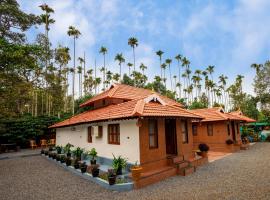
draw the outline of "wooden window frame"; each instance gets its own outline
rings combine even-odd
[[[189,142],[188,127],[188,121],[186,120],[181,120],[181,127],[182,139],[183,140],[182,143],[184,144],[188,144]],[[183,127],[182,126],[182,122],[184,125],[185,130],[182,129]],[[183,135],[184,136],[185,134],[185,141],[184,139]]]
[[[92,143],[93,142],[92,135],[92,129],[93,131],[92,126],[88,126],[87,131],[87,141],[88,143]]]
[[[213,131],[214,133],[213,128],[214,130],[213,124],[207,124],[207,135],[209,136],[213,136]],[[210,129],[211,130],[211,134],[210,131]],[[211,129],[210,128],[211,126]]]
[[[108,124],[108,144],[119,145],[120,145],[120,124]],[[113,133],[109,131],[113,130],[116,129],[116,131],[117,132]],[[113,138],[111,141],[111,137]],[[116,141],[115,139],[116,137]]]
[[[198,134],[198,125],[194,124],[193,126],[192,124],[192,132],[193,136],[197,136]],[[194,131],[194,127],[196,127],[196,130],[195,128],[196,131]]]
[[[148,122],[148,129],[149,145],[149,149],[157,149],[158,147],[158,120],[156,119],[149,119]],[[154,131],[152,134],[150,131],[150,124],[153,123],[154,123]],[[150,142],[150,137],[153,137],[154,139],[154,145],[151,145]]]

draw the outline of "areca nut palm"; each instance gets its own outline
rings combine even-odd
[[[161,68],[162,62],[162,56],[164,52],[160,50],[159,49],[156,53],[157,56],[159,56],[160,64],[160,68],[161,72],[160,73],[161,76],[160,76],[162,79],[162,66]]]
[[[132,47],[133,51],[133,57],[134,61],[133,65],[134,67],[134,71],[136,71],[135,56],[135,47],[139,46],[138,45],[138,40],[134,37],[132,37],[128,39],[128,45]]]
[[[171,74],[171,70],[170,66],[172,61],[171,59],[166,59],[165,61],[169,68],[170,79],[171,85],[171,90],[173,90],[172,78]]]
[[[108,51],[106,47],[102,46],[101,47],[99,51],[99,53],[103,55],[103,64],[105,75],[107,73],[107,69],[105,64],[106,60],[105,57]],[[105,90],[105,83],[103,86],[103,90]],[[106,80],[103,80],[104,84]]]
[[[67,32],[68,35],[72,37],[73,37],[73,66],[74,72],[75,72],[76,60],[76,38],[77,40],[80,35],[81,35],[80,31],[73,26],[69,26],[69,28]],[[72,113],[74,116],[75,108],[75,102],[74,98],[75,94],[75,73],[74,74],[73,72],[73,76],[72,93]]]
[[[120,70],[119,73],[120,71],[119,75],[120,75],[119,79],[121,82],[122,73],[121,68],[121,64],[125,62],[125,60],[122,54],[123,53],[118,53],[115,57],[115,61],[118,61]]]
[[[147,68],[147,66],[146,66],[142,63],[141,62],[140,68],[142,71],[143,76],[144,74],[144,72]]]

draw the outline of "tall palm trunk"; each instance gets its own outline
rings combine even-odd
[[[133,46],[133,52],[134,64],[134,71],[136,71],[135,60],[135,48]]]
[[[172,81],[171,70],[170,65],[169,63],[169,68],[170,78],[171,86],[171,90],[173,90],[173,85]]]
[[[161,73],[161,77],[160,77],[162,80],[162,65],[161,67],[162,63],[161,65],[162,60],[161,59],[161,55],[160,58],[160,68],[161,72],[160,70]]]
[[[83,83],[85,82],[86,70],[86,66],[85,68],[86,63],[85,58],[85,51],[84,54],[84,61],[83,72],[84,70],[83,75],[83,81],[84,79]],[[86,87],[84,83],[83,85],[84,91],[84,96],[86,93]]]
[[[74,35],[74,45],[73,43],[74,47],[73,56],[74,61],[73,66],[73,74],[72,79],[73,77],[72,90],[72,113],[74,116],[75,110],[75,98],[74,100],[75,92],[75,69],[76,71],[75,66],[76,54],[75,50],[76,52],[75,47],[76,47],[75,45],[75,41],[76,39]]]

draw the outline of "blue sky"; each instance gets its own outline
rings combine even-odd
[[[191,62],[191,69],[204,69],[209,65],[215,65],[215,76],[222,74],[228,75],[230,84],[238,73],[245,75],[244,84],[244,90],[249,93],[253,93],[252,82],[255,72],[249,67],[253,62],[262,63],[269,59],[270,45],[270,13],[270,0],[264,0],[178,0],[159,0],[128,1],[120,0],[67,0],[63,1],[55,0],[39,0],[35,1],[19,0],[22,9],[30,13],[41,14],[39,4],[46,3],[56,11],[52,16],[57,22],[51,27],[50,38],[54,48],[59,44],[72,48],[72,40],[66,34],[69,25],[75,25],[83,35],[78,39],[77,56],[82,56],[84,51],[86,52],[87,67],[93,67],[96,57],[98,67],[102,66],[102,56],[97,52],[102,45],[108,47],[108,62],[110,70],[118,72],[118,67],[114,59],[116,53],[123,53],[127,62],[132,62],[132,50],[127,44],[128,37],[138,37],[139,45],[136,50],[137,64],[144,63],[152,80],[154,74],[159,74],[159,61],[155,53],[159,49],[165,52],[164,59],[173,58],[179,53],[187,57]],[[37,32],[44,32],[44,26],[37,29],[33,28],[28,32],[28,41],[33,41]],[[173,74],[177,74],[177,69],[175,59],[172,65]]]

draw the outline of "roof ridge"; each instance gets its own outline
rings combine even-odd
[[[227,120],[230,118],[226,117],[226,114],[224,117],[224,113],[221,113],[220,110],[216,110],[215,112],[217,113],[222,117]]]
[[[107,95],[107,97],[112,97],[119,87],[119,85],[115,84],[114,84],[110,87],[114,87],[109,89],[110,90]]]
[[[171,105],[167,104],[167,106],[175,108],[188,113],[194,115],[195,115],[201,118],[205,118],[204,117],[187,109],[185,109],[181,107],[179,107],[175,105]]]
[[[142,115],[143,113],[145,102],[143,99],[139,99],[141,100],[138,100],[136,104],[132,113],[132,115]]]

